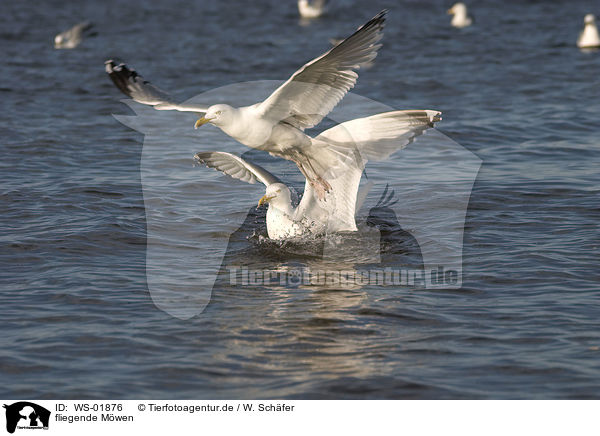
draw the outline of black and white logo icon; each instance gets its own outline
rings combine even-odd
[[[6,416],[6,428],[9,433],[14,433],[16,429],[48,429],[50,416],[51,412],[45,408],[34,403],[22,401],[23,402],[17,402],[10,405],[4,405]]]

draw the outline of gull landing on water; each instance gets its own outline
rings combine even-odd
[[[453,5],[447,12],[450,15],[454,15],[451,21],[451,25],[458,28],[463,28],[472,25],[472,19],[468,15],[467,8],[465,4],[460,2]]]
[[[307,0],[298,0],[298,8],[301,18],[316,18],[321,16],[326,12],[325,0],[313,0],[312,4]]]
[[[383,160],[395,152],[405,147],[441,119],[441,112],[426,110],[415,110],[411,111],[392,111],[344,122],[325,131],[315,138],[336,146],[341,155],[346,155],[347,161],[344,172],[329,180],[333,188],[326,202],[319,201],[318,194],[307,178],[303,195],[297,207],[293,206],[291,193],[288,187],[262,167],[229,153],[217,151],[199,152],[194,157],[196,161],[218,170],[234,178],[250,183],[262,182],[266,187],[266,192],[257,205],[269,204],[266,216],[267,232],[270,239],[280,240],[343,231],[357,231],[355,216],[361,202],[358,198],[367,196],[358,194],[360,180],[366,164],[369,160]],[[321,155],[311,156],[317,162],[321,159]]]
[[[584,19],[584,28],[581,32],[578,39],[577,44],[578,48],[600,48],[600,36],[595,21],[595,17],[591,14],[587,14]]]
[[[317,126],[355,84],[358,77],[357,70],[373,61],[380,46],[379,42],[383,35],[386,11],[382,11],[335,47],[304,65],[264,101],[248,106],[238,108],[223,104],[208,106],[178,104],[165,92],[154,86],[125,65],[117,65],[112,61],[106,61],[106,71],[119,89],[139,103],[150,105],[160,110],[192,111],[202,114],[194,127],[208,123],[212,124],[242,144],[294,162],[314,189],[318,198],[323,200],[333,187],[326,178],[333,168],[339,167],[340,157],[337,150],[319,137],[313,138],[305,134],[304,130]]]

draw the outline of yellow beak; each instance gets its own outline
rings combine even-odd
[[[265,194],[260,199],[258,203],[258,207],[262,206],[263,204],[267,203],[273,198],[275,198],[272,196],[270,197]]]
[[[447,14],[451,15],[451,14],[455,13],[454,12],[453,8],[451,8],[447,10]]]
[[[201,126],[211,121],[203,116],[197,120],[194,126],[195,129],[199,128]]]

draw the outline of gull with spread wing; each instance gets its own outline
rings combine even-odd
[[[246,146],[266,151],[270,154],[295,162],[321,201],[332,188],[331,180],[344,171],[339,151],[328,143],[322,135],[312,138],[305,134],[303,130],[317,126],[355,84],[358,76],[356,71],[362,66],[369,65],[377,55],[384,26],[386,11],[382,11],[335,47],[301,67],[265,100],[250,106],[236,108],[225,104],[218,104],[207,107],[195,105],[178,104],[165,92],[156,87],[123,64],[117,65],[112,61],[106,61],[106,70],[117,87],[137,102],[153,106],[159,110],[193,111],[202,114],[195,127],[210,123]]]
[[[359,203],[358,194],[360,180],[366,163],[370,160],[383,160],[396,151],[405,147],[440,119],[441,112],[426,110],[414,111],[392,111],[344,122],[325,131],[315,138],[331,144],[341,150],[346,149],[352,152],[353,157],[343,173],[330,180],[332,189],[326,202],[320,201],[313,184],[306,178],[303,196],[298,206],[294,208],[290,189],[276,177],[263,168],[233,154],[219,151],[198,152],[194,157],[197,161],[237,179],[253,184],[258,181],[266,185],[266,193],[259,201],[258,205],[269,204],[266,216],[267,231],[269,238],[279,240],[336,232],[357,230],[355,218]],[[308,156],[318,163],[322,154]]]

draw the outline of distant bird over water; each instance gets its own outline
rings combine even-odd
[[[595,16],[592,14],[587,14],[584,19],[584,28],[581,32],[578,39],[577,44],[578,48],[600,48],[600,36],[595,21]]]
[[[57,49],[71,49],[77,47],[81,42],[83,38],[85,32],[89,30],[93,27],[93,24],[88,21],[86,21],[77,24],[70,29],[59,34],[55,36],[54,43],[54,47]]]
[[[315,0],[311,3],[309,3],[309,0],[298,0],[298,9],[300,14],[302,18],[316,18],[321,16],[325,13],[326,9],[325,0]]]
[[[458,28],[463,28],[472,25],[472,18],[468,16],[467,8],[465,4],[461,2],[455,4],[446,12],[450,15],[454,15],[451,21],[451,25]]]

